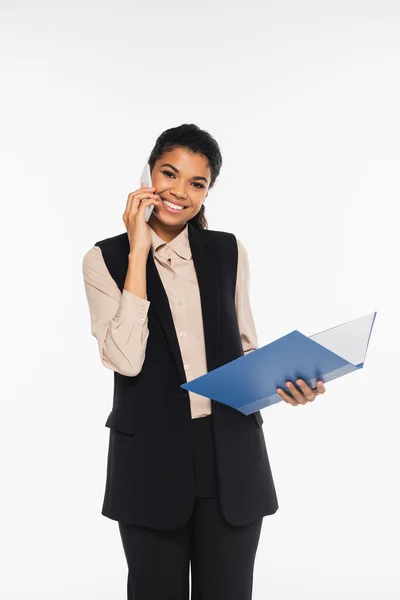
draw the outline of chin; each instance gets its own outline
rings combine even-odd
[[[169,213],[162,209],[155,212],[155,208],[152,214],[161,222],[169,225],[178,224],[182,224],[186,223],[190,219],[191,219],[193,215],[185,210],[182,215]]]
[[[179,216],[179,218],[174,216],[175,215],[166,215],[162,214],[162,215],[157,214],[153,212],[151,216],[152,216],[160,222],[166,225],[171,225],[169,226],[177,225],[181,225],[185,224],[188,219]]]

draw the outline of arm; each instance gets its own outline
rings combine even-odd
[[[127,275],[122,293],[106,267],[100,248],[94,245],[83,257],[82,266],[85,289],[90,312],[91,330],[92,335],[97,339],[100,356],[103,365],[107,368],[127,376],[135,376],[140,372],[145,358],[145,352],[149,332],[147,315],[150,303],[147,299],[145,280],[145,270],[146,260],[145,256],[134,257],[130,255]]]
[[[237,237],[238,251],[238,257],[237,278],[235,296],[235,304],[243,349],[245,354],[258,349],[258,339],[251,308],[249,293],[249,264],[246,250],[242,242]]]

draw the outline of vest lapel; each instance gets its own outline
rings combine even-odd
[[[207,364],[208,371],[212,370],[218,366],[219,323],[219,284],[218,263],[212,249],[207,231],[197,229],[188,222],[188,236],[194,265],[198,281],[202,312]],[[150,250],[148,257],[147,266],[147,292],[148,300],[152,303],[165,334],[182,384],[187,381],[177,336],[167,294],[164,288],[152,255]]]

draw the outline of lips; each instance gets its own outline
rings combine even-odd
[[[187,207],[186,205],[179,203],[175,201],[172,201],[168,199],[161,196],[160,197],[160,198],[178,206],[181,206],[185,208]]]

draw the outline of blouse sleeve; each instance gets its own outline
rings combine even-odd
[[[243,349],[245,354],[258,349],[258,339],[251,308],[249,293],[250,281],[248,256],[245,247],[241,241],[237,238],[238,252],[238,257],[237,278],[235,296],[235,304]]]
[[[139,297],[125,289],[121,292],[108,270],[99,247],[94,245],[83,257],[82,266],[85,290],[90,313],[91,333],[97,339],[100,358],[105,367],[126,376],[136,376],[142,369],[149,332],[148,325],[148,312],[150,301]]]

